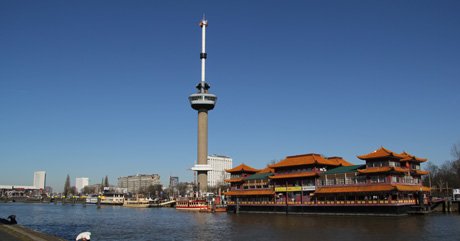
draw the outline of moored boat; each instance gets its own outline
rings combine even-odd
[[[120,193],[105,193],[104,195],[100,196],[102,205],[123,205],[124,201],[124,194]]]
[[[86,204],[97,204],[99,195],[95,194],[92,194],[86,197]]]
[[[135,197],[137,198],[129,198],[124,200],[123,205],[124,207],[143,208],[147,208],[151,207],[153,200],[149,198],[139,198]]]
[[[210,206],[209,206],[205,209],[201,209],[198,211],[203,212],[211,213],[222,212],[227,212],[227,206],[225,205],[217,205],[213,207],[212,205]]]
[[[184,198],[176,201],[176,210],[185,210],[194,211],[207,210],[208,208],[208,204],[206,199],[196,198]]]

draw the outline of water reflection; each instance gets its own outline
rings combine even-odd
[[[7,203],[9,204],[0,204],[0,217],[5,217],[11,214],[17,214],[19,223],[37,230],[63,237],[68,240],[73,240],[78,233],[85,231],[91,231],[93,240],[242,240],[319,240],[323,241],[332,240],[415,240],[419,241],[428,240],[452,240],[460,237],[460,215],[439,215],[395,217],[343,216],[318,216],[267,214],[228,214],[222,213],[214,214],[178,211],[171,209],[133,209],[120,207],[104,206],[98,210],[95,206],[68,205]]]

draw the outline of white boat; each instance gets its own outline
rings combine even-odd
[[[124,194],[120,193],[104,193],[104,195],[100,196],[102,205],[123,205],[124,201]]]
[[[154,201],[150,198],[141,198],[137,197],[135,198],[129,198],[124,200],[123,206],[125,207],[144,208],[149,208],[153,202]]]
[[[124,194],[120,193],[106,193],[102,195],[94,194],[89,195],[86,199],[86,204],[96,204],[98,203],[98,199],[100,199],[100,204],[103,205],[123,205],[124,201]]]
[[[95,194],[89,194],[91,195],[87,196],[86,200],[86,204],[97,204],[99,195]]]

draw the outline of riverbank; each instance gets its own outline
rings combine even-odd
[[[0,240],[5,241],[61,241],[66,240],[57,237],[42,233],[32,230],[20,225],[10,225],[0,224]]]

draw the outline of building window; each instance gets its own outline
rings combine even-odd
[[[353,182],[352,178],[347,177],[345,180],[345,184],[353,184]]]
[[[378,176],[371,176],[371,178],[370,182],[373,183],[378,183],[379,180]]]
[[[336,180],[336,184],[338,185],[342,185],[345,184],[345,180],[341,178],[337,178]]]

